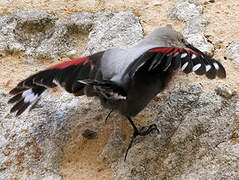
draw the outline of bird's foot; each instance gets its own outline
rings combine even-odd
[[[131,136],[131,140],[126,151],[124,160],[126,160],[128,152],[132,146],[132,145],[134,141],[137,136],[145,136],[149,134],[153,131],[156,130],[159,134],[159,129],[158,129],[156,124],[151,124],[150,126],[146,127],[142,127],[138,130],[137,128],[134,128],[134,132],[132,138]]]
[[[145,136],[149,134],[153,131],[156,130],[159,134],[159,129],[158,129],[156,124],[151,124],[150,126],[146,127],[145,126],[140,128],[139,132],[138,130],[138,135],[143,136]]]

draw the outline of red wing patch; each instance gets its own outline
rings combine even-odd
[[[167,47],[163,47],[161,48],[156,48],[149,50],[149,52],[153,52],[164,53],[168,53],[173,52],[175,56],[179,52],[181,53],[185,51],[189,54],[194,54],[198,56],[200,55],[199,53],[188,49],[182,48]]]
[[[10,112],[16,112],[16,115],[19,115],[25,111],[29,106],[33,107],[35,103],[39,100],[41,96],[46,89],[56,87],[59,83],[67,92],[72,93],[77,96],[83,95],[84,93],[83,89],[85,85],[77,81],[87,79],[93,78],[94,80],[96,73],[96,68],[100,63],[101,58],[104,52],[100,52],[88,57],[78,58],[73,59],[66,61],[60,63],[52,66],[47,69],[34,74],[22,81],[14,88],[9,92],[14,96],[8,102],[14,104]]]
[[[53,69],[63,69],[69,66],[74,66],[78,65],[83,64],[83,65],[89,62],[89,58],[88,57],[84,57],[82,58],[78,58],[72,59],[68,61],[65,61],[61,63],[54,65],[48,68],[48,70]]]

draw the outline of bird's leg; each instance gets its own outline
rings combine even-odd
[[[139,131],[135,125],[133,121],[130,117],[127,117],[127,118],[132,126],[134,131],[133,133],[133,137],[132,135],[131,140],[127,148],[125,155],[124,162],[126,160],[129,149],[131,148],[134,140],[139,134]]]
[[[108,119],[113,111],[112,109],[108,114],[105,119],[105,124],[106,124]]]
[[[159,131],[156,125],[157,124],[151,124],[146,130],[146,127],[139,128],[141,129],[139,130],[138,130],[132,119],[129,117],[127,117],[134,130],[133,135],[129,144],[126,151],[124,160],[126,160],[129,149],[131,148],[134,140],[138,135],[143,136],[145,136],[151,133],[153,130],[157,130],[158,134],[159,132]]]

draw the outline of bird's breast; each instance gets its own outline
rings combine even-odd
[[[139,73],[134,79],[130,80],[127,91],[127,98],[126,100],[121,102],[122,103],[118,106],[118,110],[121,112],[120,113],[126,116],[134,116],[136,115],[147,106],[147,105],[155,96],[166,88],[171,78],[173,73],[168,71],[169,72],[162,72],[158,74],[148,73]]]

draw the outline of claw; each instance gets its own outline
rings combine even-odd
[[[151,124],[146,131],[145,134],[146,135],[150,134],[150,133],[155,130],[159,133],[158,134],[160,133],[159,129],[158,129],[156,124]]]
[[[131,140],[127,148],[125,155],[124,161],[126,160],[128,152],[132,146],[135,138],[139,135],[140,136],[145,136],[149,134],[153,131],[155,130],[159,133],[160,132],[159,129],[158,129],[156,124],[152,124],[145,130],[146,127],[141,127],[140,130],[137,129],[131,118],[128,117],[128,119],[132,126],[134,130],[133,137],[132,135]]]
[[[138,135],[143,136],[145,136],[149,134],[153,131],[156,130],[159,134],[159,130],[156,125],[157,124],[152,124],[149,126],[148,127],[145,131],[144,129],[147,127],[141,127],[139,131]]]
[[[126,161],[127,155],[129,150],[132,146],[134,140],[137,136],[139,134],[136,135],[135,131],[128,146],[126,151],[124,161]]]

